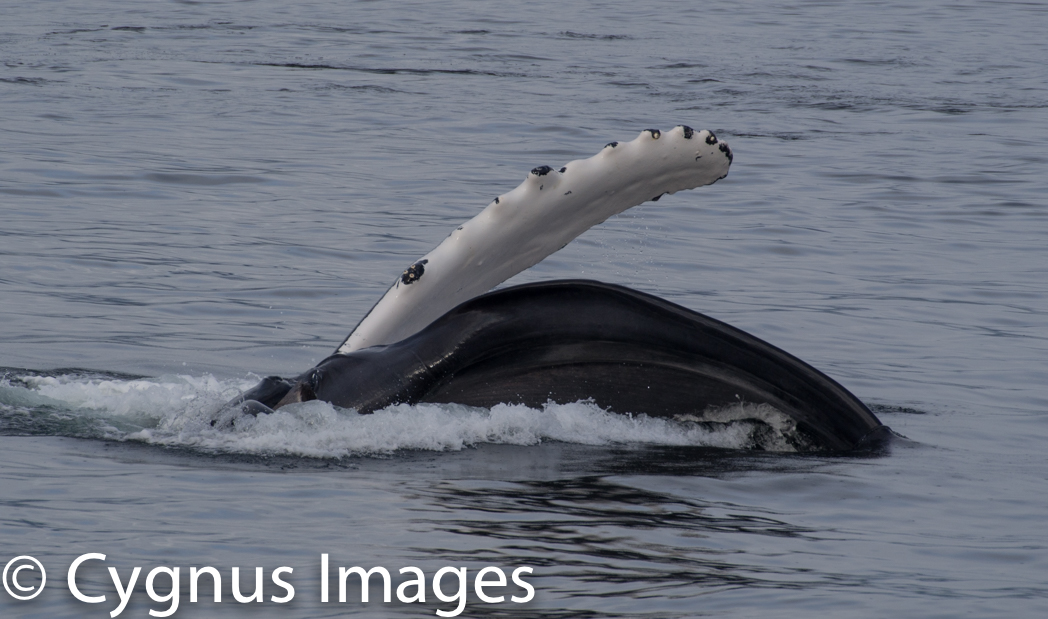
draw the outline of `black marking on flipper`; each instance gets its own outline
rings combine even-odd
[[[531,171],[531,173],[537,176],[544,176],[553,171],[552,167],[545,165],[534,168]]]
[[[568,190],[570,191],[567,191],[564,195],[566,196],[572,194],[572,191]]]
[[[560,168],[559,172],[563,174],[564,172],[565,174],[567,167],[566,169],[566,165],[565,167]]]
[[[501,203],[500,202],[499,196],[494,199],[494,203],[497,204]]]
[[[719,150],[725,154],[730,162],[734,161],[733,160],[733,155],[730,149],[727,144],[721,143],[719,146]]]
[[[614,141],[607,144],[606,144],[604,148],[608,148],[609,147],[613,148],[617,147],[618,143],[617,141]]]
[[[707,144],[712,145],[717,143],[718,141],[717,137],[715,135],[712,131],[709,131],[705,141],[706,141]]]
[[[655,202],[659,200],[662,196],[667,194],[669,192],[665,192],[663,193],[658,195],[652,198],[651,201]]]
[[[661,135],[661,132],[657,129],[647,129],[643,131],[645,131],[650,133],[653,139],[659,139]]]
[[[685,125],[681,125],[683,132],[684,138],[690,140],[693,136],[694,130],[688,126]]]
[[[418,261],[407,268],[402,275],[400,280],[404,285],[409,285],[419,281],[424,274],[425,269],[424,265],[428,263],[428,260],[424,259],[419,261]]]

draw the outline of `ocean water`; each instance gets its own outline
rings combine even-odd
[[[441,567],[467,568],[470,592],[461,616],[550,617],[1041,617],[1048,613],[1048,457],[1048,67],[1048,7],[1040,3],[971,2],[733,3],[256,2],[12,2],[0,14],[0,562],[31,554],[47,571],[43,593],[26,602],[0,591],[3,617],[106,617],[120,603],[108,566],[124,580],[143,568],[122,617],[147,617],[172,605],[151,599],[144,580],[157,567],[182,569],[176,617],[435,616],[458,601],[384,602],[374,576],[370,602],[337,600],[336,567],[388,568],[419,567],[430,581]],[[711,432],[653,419],[611,415],[588,403],[526,407],[396,406],[366,417],[316,402],[219,431],[206,423],[207,410],[267,374],[295,375],[330,353],[405,267],[539,165],[557,166],[595,153],[606,143],[681,124],[713,130],[736,154],[728,178],[615,216],[509,283],[579,276],[628,285],[729,322],[799,356],[847,386],[901,436],[886,454],[851,456],[791,453],[783,444],[756,451],[744,426]],[[485,567],[531,567],[532,600],[511,581],[501,603],[485,603],[472,592],[473,577]],[[223,602],[189,599],[188,570],[213,565],[223,576]],[[65,581],[71,561],[88,552],[108,556],[79,568],[80,589],[107,601],[92,605],[75,599]],[[236,566],[243,590],[252,590],[254,568],[265,570],[264,603],[234,601],[230,578]],[[270,574],[283,565],[295,596],[283,605]],[[332,565],[331,601],[321,602],[321,554]],[[163,598],[173,580],[161,572],[152,591]]]

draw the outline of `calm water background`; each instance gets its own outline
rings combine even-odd
[[[117,604],[83,605],[64,590],[65,568],[81,552],[103,552],[122,573],[159,566],[294,567],[295,600],[286,606],[236,604],[183,603],[176,616],[431,616],[442,604],[318,604],[319,553],[340,565],[421,566],[534,566],[535,601],[488,606],[472,598],[463,616],[593,617],[796,616],[873,617],[1044,616],[1048,609],[1048,461],[1048,151],[1048,7],[1041,3],[967,2],[759,3],[227,2],[13,2],[3,3],[0,32],[0,367],[0,559],[32,553],[49,569],[42,597],[20,604],[0,592],[0,614],[25,617],[105,617]],[[751,454],[689,446],[646,427],[636,443],[626,427],[589,442],[595,411],[509,411],[519,425],[530,414],[556,417],[563,433],[520,438],[473,411],[398,410],[379,426],[356,426],[328,408],[308,418],[221,436],[192,428],[192,407],[219,399],[259,374],[294,375],[331,352],[404,267],[536,167],[590,156],[607,142],[682,123],[715,131],[736,153],[730,176],[713,186],[671,196],[612,219],[512,282],[582,276],[634,286],[727,321],[794,353],[844,383],[907,439],[883,457],[855,458]],[[100,566],[85,573],[87,592],[116,597]],[[144,617],[152,607],[141,583],[125,617]]]

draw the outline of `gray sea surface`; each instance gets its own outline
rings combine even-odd
[[[462,617],[1048,617],[1048,38],[1048,5],[1040,2],[584,2],[96,2],[4,0],[0,19],[0,562],[32,554],[48,571],[45,590],[29,602],[0,591],[3,617],[106,617],[119,603],[107,566],[140,577],[122,617],[147,617],[172,605],[150,599],[145,576],[156,567],[182,568],[177,617],[433,616],[456,607],[428,591],[425,603],[382,602],[377,584],[366,604],[352,586],[348,602],[320,602],[321,554],[337,567],[420,568],[430,580],[442,566],[467,567],[471,590]],[[330,353],[406,267],[536,167],[590,157],[608,142],[680,124],[714,131],[735,153],[730,175],[714,185],[667,196],[610,219],[508,284],[578,276],[627,285],[731,323],[798,356],[844,384],[901,436],[887,453],[850,456],[759,452],[729,434],[696,435],[683,426],[609,414],[586,402],[542,408],[402,405],[365,417],[318,403],[220,431],[203,424],[204,411],[267,374],[296,375]],[[530,567],[535,599],[483,602],[472,591],[473,576],[484,566]],[[188,570],[211,565],[223,575],[223,602],[189,600]],[[77,573],[82,591],[106,602],[80,603],[66,587],[67,567],[84,552],[106,554]],[[265,602],[237,603],[229,579],[235,566],[244,592],[253,590],[254,567],[265,569]],[[289,566],[296,596],[284,605],[270,572]],[[161,573],[153,591],[164,596],[172,580]]]

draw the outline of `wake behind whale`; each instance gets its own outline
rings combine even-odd
[[[518,188],[497,198],[477,216],[461,226],[429,254],[410,265],[334,353],[297,378],[268,377],[227,404],[215,416],[215,425],[226,425],[239,415],[268,413],[286,406],[319,400],[367,414],[397,404],[450,403],[487,407],[516,403],[532,407],[590,400],[608,411],[703,424],[743,421],[784,428],[793,448],[843,451],[881,445],[891,433],[860,400],[826,375],[793,356],[741,330],[653,296],[618,286],[582,280],[565,280],[487,291],[556,251],[589,228],[637,204],[724,179],[733,158],[730,147],[709,132],[679,126],[670,131],[646,130],[629,143],[612,142],[590,159],[573,161],[559,168],[536,167]]]

